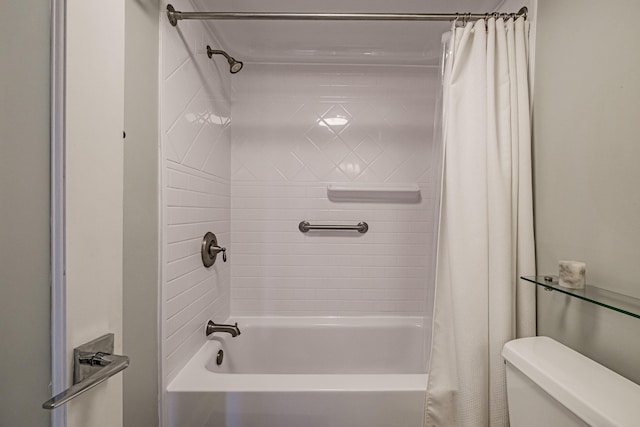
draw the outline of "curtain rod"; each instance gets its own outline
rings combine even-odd
[[[528,7],[523,7],[516,13],[486,13],[482,14],[474,13],[437,13],[433,14],[417,13],[303,13],[251,12],[188,12],[176,11],[170,3],[167,7],[167,17],[172,26],[176,26],[178,21],[191,19],[202,20],[321,20],[344,21],[452,21],[458,19],[466,21],[490,18],[516,18],[520,17],[527,18]]]

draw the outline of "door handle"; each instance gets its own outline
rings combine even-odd
[[[112,354],[114,345],[114,334],[110,333],[82,345],[74,349],[74,383],[71,387],[60,393],[43,403],[42,408],[52,410],[68,402],[79,395],[105,381],[112,376],[123,370],[129,366],[129,357],[125,356]]]

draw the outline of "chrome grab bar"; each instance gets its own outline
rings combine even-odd
[[[301,221],[298,227],[301,232],[305,233],[311,230],[328,230],[351,231],[349,230],[357,231],[361,233],[365,233],[368,231],[369,227],[367,223],[363,221],[358,223],[357,225],[313,225],[306,221]]]
[[[79,395],[105,381],[112,376],[123,370],[129,366],[129,357],[111,354],[113,350],[114,334],[107,334],[99,338],[74,349],[74,385],[43,403],[42,408],[52,410],[68,402]]]

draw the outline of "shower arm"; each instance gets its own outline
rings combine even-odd
[[[191,19],[202,20],[321,20],[344,21],[448,21],[459,20],[466,21],[491,18],[514,18],[522,17],[526,20],[528,11],[527,7],[523,7],[516,13],[481,13],[435,13],[431,14],[421,13],[290,13],[268,12],[188,12],[176,11],[172,4],[167,4],[167,17],[172,26],[176,26],[178,20],[187,20]]]
[[[226,53],[225,51],[212,49],[208,44],[206,47],[208,57],[211,58],[214,54],[218,54],[223,55],[226,59],[230,67],[230,73],[234,74],[238,73],[243,67],[243,62],[237,60]]]
[[[224,51],[223,50],[219,50],[208,48],[207,50],[207,54],[209,58],[211,58],[213,54],[219,54],[223,55],[228,61],[230,61],[234,59]]]

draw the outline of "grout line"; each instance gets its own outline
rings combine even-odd
[[[172,144],[170,143],[172,142],[168,141],[169,137],[168,135],[171,131],[177,124],[178,122],[183,116],[185,112],[194,101],[198,95],[199,95],[202,90],[201,86],[191,98],[190,98],[185,107],[178,115],[176,119],[171,123],[167,130],[163,132],[168,144]],[[184,156],[180,161],[180,165],[183,160],[184,160]]]
[[[204,294],[199,297],[175,313],[166,318],[165,321],[168,321],[183,312],[203,298],[214,291],[213,289],[208,289],[210,290],[205,290]],[[208,277],[204,279],[185,290],[180,293],[169,299],[165,300],[165,303],[169,303],[185,293],[204,283],[204,282],[209,279]]]
[[[194,269],[187,272],[179,275],[170,279],[168,279],[166,283],[167,285],[172,282],[179,279],[184,277],[192,273],[201,267],[199,266]],[[167,263],[167,267],[168,265],[170,263]],[[196,256],[194,255],[193,255],[191,256]]]
[[[164,78],[163,84],[168,83],[166,82],[172,78],[187,62],[191,60],[191,59],[190,55],[187,55],[186,59],[181,63],[171,72],[165,77]]]

